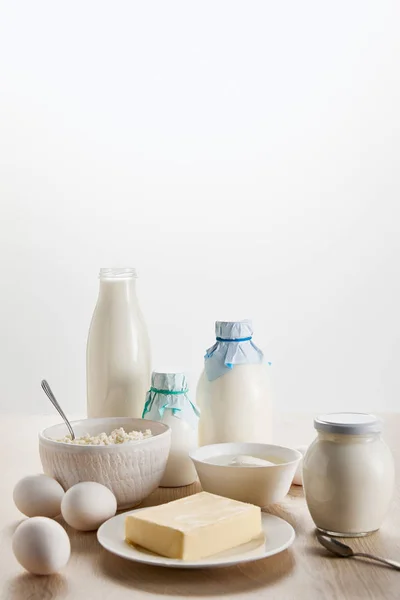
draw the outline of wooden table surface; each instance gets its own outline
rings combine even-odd
[[[313,523],[308,512],[301,487],[294,486],[283,502],[268,510],[292,523],[297,537],[291,548],[278,555],[252,563],[219,569],[179,570],[156,567],[133,563],[110,554],[99,545],[94,532],[82,533],[73,530],[60,519],[71,539],[72,553],[69,563],[60,574],[41,577],[28,574],[19,565],[12,554],[11,541],[13,532],[23,518],[12,502],[12,491],[16,482],[23,476],[41,471],[37,442],[37,430],[59,421],[58,416],[1,416],[2,430],[0,441],[0,486],[1,500],[0,523],[0,600],[121,600],[192,597],[201,598],[231,597],[240,600],[326,600],[381,600],[400,600],[400,572],[356,559],[343,559],[332,557],[316,542]],[[396,461],[397,484],[395,497],[390,513],[380,531],[365,538],[350,540],[352,548],[400,560],[400,415],[385,415],[385,438],[392,450]],[[274,442],[288,445],[308,444],[313,438],[312,415],[286,415],[276,418]],[[195,484],[186,488],[158,489],[142,505],[153,505],[196,492],[199,486]]]

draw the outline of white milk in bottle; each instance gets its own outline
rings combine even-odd
[[[269,377],[269,364],[264,361],[263,353],[252,341],[253,331],[251,321],[246,320],[237,322],[216,322],[216,343],[206,352],[204,370],[198,383],[196,400],[201,412],[199,424],[199,445],[229,442],[247,442],[272,443],[272,413]]]
[[[163,422],[171,428],[171,447],[166,469],[160,485],[164,487],[176,487],[189,485],[197,479],[197,474],[193,463],[189,455],[198,445],[197,439],[198,419],[199,413],[197,407],[189,400],[186,378],[183,373],[167,373],[153,372],[151,386],[146,398],[146,402],[143,412],[143,418]]]
[[[146,395],[150,381],[151,370],[150,345],[146,326],[138,302],[136,292],[136,271],[130,268],[118,268],[114,269],[100,269],[100,287],[98,299],[90,327],[87,345],[87,407],[88,417],[103,417],[122,416],[141,417]]]

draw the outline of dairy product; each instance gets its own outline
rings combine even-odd
[[[130,432],[126,432],[123,427],[113,430],[109,435],[104,432],[93,436],[87,433],[85,435],[72,439],[71,435],[69,434],[55,441],[71,444],[80,445],[107,445],[120,444],[128,442],[134,442],[149,438],[152,434],[150,429],[146,429],[145,431],[137,431],[133,430]]]
[[[261,458],[251,455],[242,455],[228,454],[226,455],[219,455],[213,456],[204,460],[204,462],[217,465],[224,466],[247,467],[273,466],[282,462],[281,460],[274,458],[268,457],[268,459]]]
[[[201,412],[199,423],[199,445],[229,442],[246,442],[271,443],[272,435],[272,422],[269,389],[269,380],[267,368],[264,364],[250,365],[238,365],[231,371],[213,381],[209,381],[204,371],[198,383],[196,399]]]
[[[171,414],[166,413],[162,421],[171,428],[171,447],[165,472],[160,483],[160,487],[177,487],[189,485],[197,480],[197,474],[193,463],[189,456],[190,452],[196,449],[198,444],[197,439],[198,434],[197,429],[192,428],[190,424],[175,417]]]
[[[262,352],[251,342],[252,328],[250,321],[240,322],[216,322],[217,343],[207,351],[205,358],[205,368],[200,378],[197,389],[196,400],[201,412],[199,424],[199,446],[227,442],[248,442],[271,443],[272,433],[272,411],[268,364],[264,361]]]
[[[136,276],[134,269],[100,269],[100,291],[90,328],[87,347],[87,407],[88,417],[103,417],[122,416],[141,417],[147,389],[150,383],[150,345],[146,326],[137,300],[135,284]]]
[[[141,546],[158,554],[172,558],[180,558],[184,560],[195,560],[227,550],[262,535],[261,512],[259,507],[214,495],[206,492],[203,492],[162,505],[138,511],[126,517],[125,528],[125,536],[127,541]]]
[[[303,458],[307,450],[308,446],[304,445],[295,448],[302,454],[302,458],[297,467],[295,475],[293,479],[293,484],[296,485],[302,486],[303,484],[303,476],[302,472],[303,468]]]
[[[231,466],[235,466],[244,467],[248,466],[251,467],[268,466],[272,466],[276,463],[263,459],[257,457],[245,455],[239,455],[231,460],[228,464]]]
[[[303,483],[307,504],[311,515],[317,527],[322,531],[345,536],[358,536],[378,530],[388,510],[394,489],[394,462],[390,451],[380,436],[382,424],[374,415],[343,413],[322,416],[315,420],[318,436],[308,449],[303,462]]]
[[[197,474],[193,463],[188,454],[197,448],[198,422],[199,411],[189,398],[186,378],[184,373],[171,373],[153,372],[150,390],[148,392],[142,418],[163,422],[171,428],[171,446],[166,469],[160,484],[164,487],[176,487],[189,485],[197,479]]]

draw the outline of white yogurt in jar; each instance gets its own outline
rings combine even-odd
[[[390,450],[381,438],[382,422],[373,415],[358,413],[335,413],[321,416],[313,422],[319,436],[308,449],[303,461],[303,482],[306,500],[311,515],[318,529],[329,534],[350,537],[364,535],[379,529],[390,505],[394,488],[394,462]]]

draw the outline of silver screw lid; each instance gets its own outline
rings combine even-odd
[[[358,413],[345,412],[341,413],[331,413],[321,415],[314,419],[314,428],[318,431],[336,434],[361,435],[371,433],[378,433],[382,431],[383,425],[382,421],[376,415],[365,413]]]

